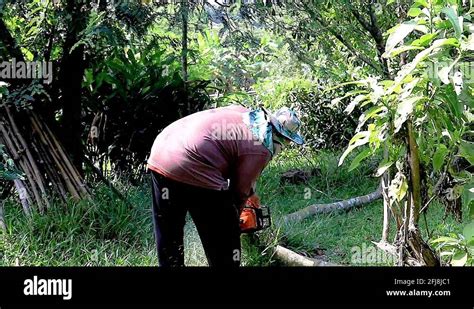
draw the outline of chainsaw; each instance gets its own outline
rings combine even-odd
[[[270,212],[269,208],[260,204],[259,198],[255,194],[254,196],[249,197],[244,205],[244,206],[240,215],[240,225],[241,233],[252,233],[268,228],[271,224],[271,219]]]

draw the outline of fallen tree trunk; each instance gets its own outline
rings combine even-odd
[[[294,222],[300,221],[306,218],[316,214],[333,212],[334,211],[348,210],[364,204],[369,203],[378,199],[382,197],[381,189],[379,189],[372,193],[362,196],[353,198],[343,201],[326,204],[315,204],[285,216],[284,218],[284,222]]]
[[[275,245],[273,235],[265,234],[249,234],[245,235],[250,243],[258,248],[263,252],[267,251],[267,250],[271,252],[271,257],[275,259],[280,263],[286,266],[307,267],[337,266],[342,266],[334,263],[324,261],[320,259],[306,257],[280,245]]]
[[[293,251],[279,245],[277,245],[274,250],[274,257],[279,261],[284,264],[288,266],[303,266],[307,267],[324,266],[341,266],[336,264],[335,264],[318,259],[310,258],[301,255]]]

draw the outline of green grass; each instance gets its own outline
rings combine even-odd
[[[102,187],[97,189],[93,201],[72,202],[66,207],[55,205],[43,216],[35,213],[30,221],[24,216],[19,206],[11,203],[6,205],[6,219],[8,230],[2,239],[4,250],[0,254],[0,265],[56,266],[97,265],[105,266],[120,265],[153,265],[156,259],[151,234],[150,217],[150,212],[145,205],[149,202],[144,190],[137,188],[129,190],[129,198],[133,200],[134,208],[130,210],[125,204],[116,199],[108,189]]]
[[[105,187],[96,188],[93,201],[71,202],[67,207],[55,205],[45,215],[35,214],[31,219],[27,219],[16,202],[8,201],[5,208],[8,231],[0,234],[0,266],[22,265],[39,266],[156,266],[157,262],[152,226],[150,206],[151,202],[148,184],[141,187],[129,187],[118,184],[120,191],[124,192],[133,205],[133,209],[120,201]],[[375,159],[367,162],[354,171],[348,172],[345,166],[337,167],[338,155],[327,152],[320,152],[312,156],[311,162],[299,154],[288,151],[271,163],[260,178],[257,189],[263,203],[270,207],[278,242],[302,254],[312,256],[320,254],[332,262],[351,265],[351,248],[380,240],[382,227],[382,202],[377,201],[348,212],[317,215],[298,223],[280,224],[282,216],[315,203],[326,203],[366,194],[375,190],[379,181],[370,175],[377,166]],[[189,219],[185,229],[185,260],[187,265],[196,266],[208,265],[193,222]],[[444,209],[434,203],[428,212],[427,221],[434,235],[444,235],[449,232],[460,232],[463,226],[450,218],[442,220]],[[243,249],[242,266],[257,266],[274,265],[268,249],[263,255],[259,249],[252,245],[249,237],[242,237]],[[304,168],[317,167],[321,172],[307,184],[280,184],[280,174],[291,168]],[[421,224],[422,233],[426,234],[423,218]]]
[[[348,172],[346,164],[338,168],[338,155],[326,152],[321,152],[309,160],[299,155],[293,153],[279,159],[268,167],[264,173],[259,183],[258,190],[264,203],[271,208],[274,220],[278,223],[280,243],[295,251],[308,256],[317,256],[322,254],[325,259],[338,264],[351,264],[352,247],[373,246],[372,241],[380,241],[381,237],[383,221],[383,205],[381,200],[376,201],[347,212],[339,212],[327,214],[320,214],[306,219],[301,222],[282,224],[280,219],[285,215],[312,204],[327,203],[367,194],[373,192],[377,188],[379,180],[371,175],[377,167],[376,159],[369,160],[352,172]],[[434,202],[430,207],[426,217],[432,237],[438,235],[444,235],[450,232],[460,233],[463,225],[457,222],[450,216],[444,220],[444,208]],[[308,169],[314,167],[320,169],[320,176],[313,177],[307,185],[281,185],[279,181],[279,175],[291,168],[299,168]],[[420,226],[423,236],[427,236],[426,228],[423,217],[420,221]],[[312,193],[310,199],[304,198],[309,189]],[[390,239],[394,237],[394,231],[392,227]]]

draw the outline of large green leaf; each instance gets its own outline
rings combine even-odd
[[[439,96],[444,99],[444,100],[448,105],[452,114],[457,118],[465,118],[462,111],[463,111],[463,106],[462,102],[460,102],[452,84],[451,84],[444,88],[445,89],[444,93],[440,93]]]
[[[370,95],[361,95],[363,94],[356,96],[350,103],[346,108],[344,111],[345,113],[350,114],[359,103],[365,100],[370,99]]]
[[[473,166],[474,164],[474,143],[462,140],[460,141],[460,145],[459,147],[461,156],[462,156],[468,160]]]
[[[349,171],[351,171],[358,167],[362,161],[366,158],[371,155],[371,150],[370,148],[366,148],[360,152],[354,159],[351,164],[348,170]]]
[[[453,237],[445,236],[443,236],[431,241],[431,243],[435,244],[438,243],[443,243],[453,245],[457,245],[459,242],[459,240]]]
[[[405,37],[409,35],[417,26],[417,22],[413,20],[412,20],[399,24],[388,31],[390,34],[387,40],[386,45],[386,52],[384,53],[384,57],[387,57],[391,52],[399,43],[403,41]]]
[[[390,53],[389,52],[389,57],[394,57],[400,54],[410,50],[420,50],[424,49],[424,48],[420,46],[416,46],[404,45],[403,46],[396,48],[392,49]]]
[[[443,165],[445,158],[448,152],[448,151],[447,147],[443,144],[439,144],[433,156],[433,168],[435,172],[439,171]]]
[[[411,7],[413,8],[410,8],[407,14],[407,15],[411,17],[415,17],[419,16],[422,12],[422,10],[421,9],[416,7]]]
[[[465,266],[466,262],[467,262],[468,256],[467,252],[461,251],[459,251],[455,253],[451,261],[451,265],[454,266]]]
[[[433,44],[429,47],[417,54],[413,60],[402,68],[398,73],[395,79],[395,83],[387,90],[385,94],[388,95],[392,94],[395,91],[400,88],[400,86],[403,82],[417,67],[421,62],[425,60],[430,56],[432,52],[443,46],[460,46],[459,41],[455,38],[450,38],[446,39],[439,39],[433,42]]]
[[[472,240],[474,237],[474,221],[466,225],[463,230],[463,235],[468,242]]]
[[[353,136],[347,148],[340,158],[339,163],[339,167],[344,161],[344,160],[349,153],[356,148],[369,142],[370,135],[370,131],[362,131]]]
[[[444,8],[441,12],[445,13],[448,19],[452,25],[455,31],[456,37],[460,38],[461,35],[463,30],[463,18],[462,16],[458,16],[457,11],[455,7],[450,7],[448,8]]]
[[[436,33],[429,33],[422,36],[418,39],[414,40],[411,44],[413,46],[419,47],[422,46],[427,46],[438,34],[438,32],[434,32]]]
[[[427,0],[416,0],[414,4],[414,5],[418,5],[418,6],[420,5],[426,8],[429,8],[429,2],[428,4]]]
[[[445,84],[449,84],[450,82],[449,78],[449,74],[458,61],[459,59],[459,58],[454,61],[446,66],[445,66],[438,71],[438,75],[441,81]]]
[[[383,163],[379,166],[375,175],[377,177],[379,177],[383,175],[388,168],[393,165],[393,162],[387,162]]]

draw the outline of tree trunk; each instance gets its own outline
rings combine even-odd
[[[284,217],[284,222],[296,221],[300,221],[310,216],[321,213],[327,213],[335,211],[346,210],[374,201],[378,199],[382,196],[380,188],[378,190],[370,194],[338,202],[327,204],[315,204],[290,214]]]
[[[440,261],[434,252],[422,238],[418,226],[418,224],[422,200],[421,195],[421,182],[420,163],[418,147],[413,129],[413,124],[410,118],[407,122],[407,128],[409,152],[410,178],[412,191],[408,200],[409,206],[409,217],[404,218],[408,221],[408,230],[407,241],[410,248],[411,248],[413,257],[423,265],[430,266],[440,266]]]
[[[83,156],[81,135],[82,131],[81,118],[82,107],[81,102],[81,97],[82,81],[85,69],[84,46],[80,45],[76,47],[72,51],[72,47],[78,42],[80,32],[84,29],[86,20],[86,12],[82,12],[83,3],[80,1],[68,0],[66,8],[71,17],[71,21],[63,47],[63,57],[61,61],[60,76],[59,85],[61,97],[60,101],[63,109],[62,126],[62,139],[64,145],[71,157],[74,164],[80,173],[82,173],[82,160]]]
[[[411,184],[412,194],[411,209],[412,209],[409,223],[411,228],[418,225],[419,218],[419,214],[421,207],[421,188],[420,167],[419,154],[418,147],[413,129],[413,125],[411,120],[407,120],[408,146],[409,144],[409,160],[410,170]]]
[[[383,204],[384,208],[383,226],[382,237],[382,241],[387,242],[390,230],[390,224],[391,216],[389,204],[386,200],[385,196]]]
[[[390,183],[390,168],[382,175],[381,182],[381,190],[382,190],[384,213],[383,222],[382,241],[387,243],[390,229],[391,210],[390,205],[388,190]],[[388,146],[385,142],[384,147],[384,160],[388,162],[389,156]]]

